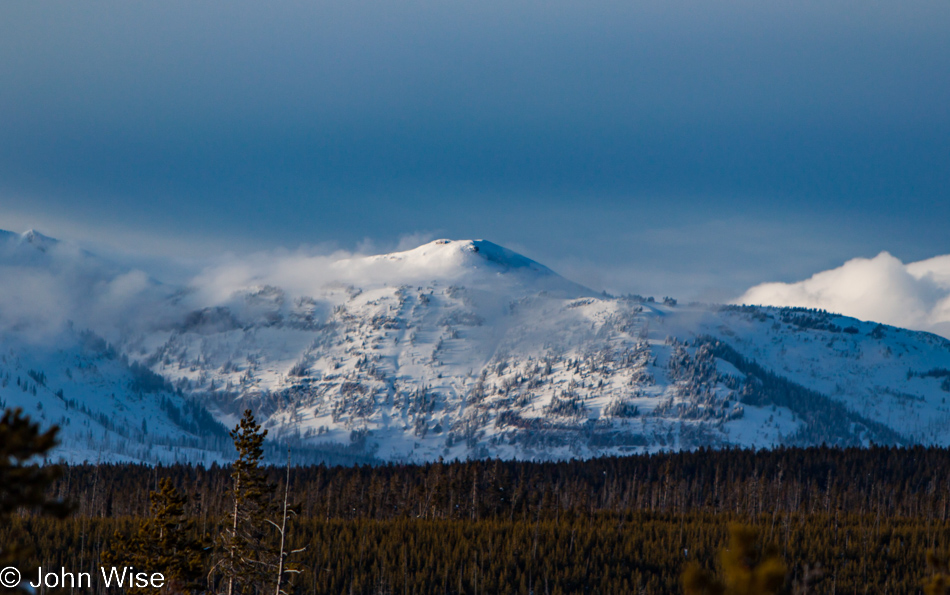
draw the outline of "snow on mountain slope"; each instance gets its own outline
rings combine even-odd
[[[891,443],[950,444],[950,342],[935,336],[805,309],[661,304],[651,300],[605,297],[564,279],[544,266],[490,242],[439,240],[409,251],[378,256],[290,257],[271,263],[237,263],[202,275],[193,286],[148,294],[160,316],[147,316],[135,309],[136,323],[111,324],[117,331],[111,346],[79,327],[63,330],[58,347],[23,340],[24,330],[8,329],[4,338],[0,398],[65,427],[61,455],[73,459],[218,460],[229,455],[221,424],[231,425],[244,408],[252,407],[276,440],[294,447],[301,459],[334,461],[425,460],[490,456],[549,459],[699,447]],[[106,286],[127,272],[102,276]]]
[[[59,335],[56,346],[18,343],[5,335],[0,356],[0,407],[20,408],[44,426],[55,424],[60,427],[59,437],[63,446],[55,451],[54,458],[75,461],[136,461],[171,462],[182,459],[207,462],[223,458],[223,447],[227,445],[227,431],[200,407],[196,407],[185,398],[166,389],[162,380],[144,368],[131,364],[109,344],[91,332],[70,332]]]
[[[590,291],[561,277],[543,265],[489,241],[481,240],[469,240],[457,241],[440,239],[408,251],[339,261],[340,268],[370,268],[376,266],[375,278],[386,278],[394,274],[402,281],[438,279],[447,280],[466,278],[471,282],[480,276],[483,283],[491,279],[496,280],[505,273],[517,273],[509,278],[525,282],[546,284],[570,294],[581,293],[590,293]]]
[[[716,336],[749,359],[777,375],[790,379],[841,404],[854,414],[892,429],[908,442],[947,445],[950,441],[947,430],[950,414],[947,399],[950,395],[950,341],[932,334],[902,329],[813,310],[745,307],[722,309],[721,314],[727,325],[704,325],[697,328]]]

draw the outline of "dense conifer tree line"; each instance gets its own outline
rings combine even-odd
[[[782,449],[771,451],[702,451],[549,463],[482,461],[353,467],[260,467],[253,418],[245,426],[242,451],[235,466],[74,465],[51,480],[45,498],[77,502],[76,513],[61,521],[23,509],[0,529],[0,542],[29,553],[26,564],[97,572],[99,563],[129,563],[159,539],[171,540],[158,550],[182,552],[161,562],[179,573],[174,592],[227,592],[227,574],[220,561],[235,547],[246,547],[245,557],[261,574],[253,578],[243,570],[232,592],[276,592],[275,556],[282,519],[278,514],[286,486],[295,514],[286,519],[287,551],[294,550],[295,581],[280,586],[285,593],[457,593],[680,593],[691,584],[692,593],[745,593],[758,579],[773,592],[787,593],[809,582],[808,593],[924,593],[939,593],[947,579],[946,561],[932,553],[950,550],[950,450],[930,448]],[[738,558],[719,553],[736,521],[748,526],[744,548],[754,534],[763,543],[745,583],[732,581]],[[787,568],[786,581],[776,592],[776,577]]]
[[[928,572],[925,553],[945,546],[950,524],[841,515],[795,515],[774,523],[770,516],[748,517],[709,513],[652,514],[643,512],[533,521],[483,520],[477,521],[402,519],[389,520],[355,519],[300,519],[292,528],[292,542],[309,547],[296,560],[303,573],[292,588],[297,593],[641,593],[669,594],[680,592],[680,576],[692,561],[709,570],[716,568],[717,553],[727,541],[729,523],[737,518],[756,527],[768,543],[775,543],[794,580],[812,566],[821,566],[825,574],[813,593],[920,593]],[[96,573],[103,553],[111,550],[115,532],[134,533],[138,522],[130,519],[73,519],[57,522],[41,518],[19,518],[15,540],[27,537],[35,552],[24,566],[68,567]],[[0,539],[7,543],[11,527],[0,527]]]
[[[942,520],[950,519],[950,449],[917,447],[819,448],[761,450],[704,450],[559,462],[526,462],[491,460],[352,467],[294,466],[289,476],[301,517],[325,519],[368,518],[378,520],[402,518],[476,520],[491,518],[517,520],[610,512],[706,512],[745,515],[799,513],[840,513]],[[77,502],[79,515],[93,517],[146,516],[151,492],[159,489],[160,479],[167,478],[189,498],[187,513],[203,520],[227,516],[234,502],[227,496],[233,488],[232,467],[177,465],[160,467],[120,464],[66,466],[49,490],[58,499]],[[285,467],[262,468],[275,503],[285,481]]]

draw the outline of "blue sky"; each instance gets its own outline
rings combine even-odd
[[[950,5],[945,2],[749,1],[591,2],[481,1],[171,2],[5,2],[0,13],[0,228],[36,228],[46,233],[140,253],[198,257],[217,251],[245,252],[306,244],[384,250],[435,237],[481,237],[507,245],[595,288],[708,299],[734,297],[756,282],[796,280],[856,257],[887,250],[905,262],[950,252]]]

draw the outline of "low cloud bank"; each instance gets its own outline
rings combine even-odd
[[[209,258],[205,267],[184,284],[166,285],[139,268],[121,266],[71,245],[32,231],[19,234],[0,230],[0,329],[0,334],[11,333],[33,342],[54,342],[65,328],[91,329],[112,341],[157,329],[175,328],[193,312],[223,305],[243,319],[250,320],[295,306],[297,298],[318,298],[329,288],[368,287],[430,281],[436,278],[449,281],[472,272],[471,267],[460,266],[461,251],[420,247],[406,253],[410,258],[365,255],[374,246],[366,245],[356,252],[305,247],[294,250],[276,250],[241,256],[229,255]],[[320,310],[312,300],[309,308]]]
[[[293,251],[277,250],[223,259],[208,267],[190,281],[189,286],[195,293],[192,303],[204,305],[226,305],[250,288],[269,286],[279,288],[292,296],[317,296],[331,285],[350,285],[364,289],[388,285],[431,281],[435,279],[450,280],[472,273],[471,269],[462,265],[459,251],[433,249],[428,245],[395,255],[407,258],[391,258],[386,255],[371,255],[364,252],[352,252],[340,250],[327,254],[304,248]],[[453,245],[461,243],[448,242]]]
[[[747,304],[819,308],[857,318],[918,330],[928,331],[950,338],[950,254],[906,265],[886,251],[873,258],[855,258],[837,268],[817,273],[808,279],[793,283],[764,283],[751,288],[734,303]]]
[[[293,296],[310,294],[329,282],[355,283],[373,275],[355,254],[342,251],[324,255],[304,250],[260,253],[243,257],[221,257],[184,285],[165,285],[141,269],[122,267],[70,244],[32,232],[21,234],[0,231],[0,322],[0,333],[15,333],[20,338],[35,342],[56,341],[60,333],[71,325],[79,329],[91,329],[110,340],[158,328],[171,328],[192,311],[211,306],[243,304],[247,291],[274,284]],[[355,266],[345,266],[348,261],[355,261]]]
[[[14,332],[26,339],[36,341],[54,340],[58,333],[71,324],[79,328],[89,328],[108,333],[147,317],[153,319],[164,314],[162,307],[170,291],[141,270],[122,268],[81,250],[73,245],[46,237],[32,231],[21,234],[0,231],[0,305],[0,332]]]
[[[91,328],[110,339],[158,328],[171,328],[191,312],[219,305],[253,317],[259,308],[290,308],[298,296],[318,296],[329,286],[345,285],[364,287],[429,281],[436,278],[451,282],[455,276],[466,275],[465,282],[476,280],[472,275],[486,275],[497,285],[497,277],[482,266],[461,266],[461,252],[420,247],[409,252],[410,258],[368,257],[366,247],[355,252],[322,250],[314,247],[217,258],[183,285],[166,285],[139,269],[122,267],[72,246],[35,233],[15,234],[0,230],[0,333],[13,332],[33,340],[51,340],[72,322],[78,328]],[[906,265],[885,251],[871,259],[859,258],[796,283],[767,283],[750,288],[736,303],[819,308],[867,320],[936,333],[950,338],[950,254]]]

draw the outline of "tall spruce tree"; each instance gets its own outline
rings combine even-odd
[[[185,513],[187,498],[176,489],[169,478],[163,478],[160,482],[158,491],[151,492],[150,515],[140,526],[137,532],[129,538],[116,534],[109,549],[102,554],[103,563],[118,566],[128,566],[163,573],[165,584],[158,593],[171,594],[200,592],[204,589],[201,580],[204,574],[202,567],[203,544],[195,535],[194,522]],[[129,593],[136,595],[155,594],[156,589],[149,587],[128,589]]]
[[[267,586],[274,577],[273,569],[277,567],[280,557],[274,546],[268,519],[276,510],[273,500],[275,486],[269,483],[261,465],[264,440],[267,434],[255,420],[252,411],[248,409],[236,427],[230,433],[239,456],[233,465],[232,478],[232,506],[230,522],[223,533],[220,550],[221,554],[216,567],[223,575],[222,589],[226,595],[243,595],[260,594],[268,591]]]
[[[14,410],[6,409],[0,421],[0,524],[10,525],[10,517],[18,511],[26,509],[63,518],[70,510],[65,503],[49,498],[46,488],[62,474],[58,465],[39,465],[57,443],[56,436],[59,427],[54,426],[42,433],[38,423],[33,422],[18,408]],[[27,547],[18,547],[9,543],[0,543],[0,568],[18,568],[24,577],[21,566],[32,553]],[[10,591],[0,586],[0,592]]]

